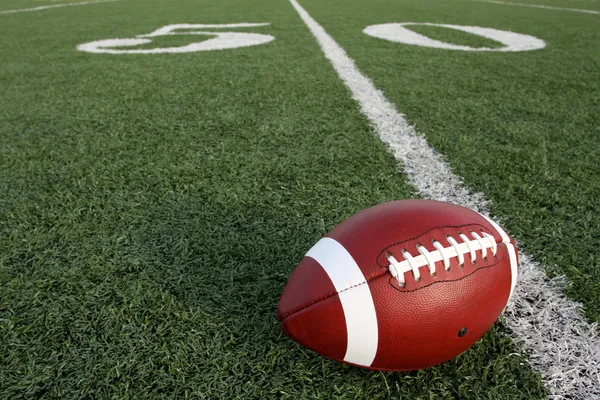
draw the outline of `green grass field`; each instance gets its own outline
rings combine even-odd
[[[506,3],[514,3],[536,5],[574,9],[600,11],[600,3],[596,0],[505,0],[500,0]],[[465,1],[484,1],[482,0],[462,0]],[[503,7],[503,5],[499,5],[499,7]],[[567,16],[563,16],[564,19]]]
[[[277,300],[296,263],[323,234],[354,212],[384,201],[419,197],[380,140],[288,1],[126,0],[114,2],[0,16],[0,271],[0,398],[78,399],[83,398],[255,398],[542,399],[548,394],[539,374],[529,367],[526,355],[509,339],[502,319],[476,346],[450,362],[422,371],[406,373],[375,373],[329,361],[295,344],[282,333],[276,319]],[[445,158],[466,184],[492,200],[492,210],[526,251],[549,268],[548,275],[566,275],[572,282],[567,295],[583,304],[588,320],[600,323],[600,146],[600,16],[463,1],[300,1],[342,46],[357,64]],[[274,42],[250,47],[180,54],[91,54],[75,50],[78,44],[104,39],[133,38],[170,24],[225,24],[270,22],[270,26],[227,29],[275,36]],[[408,46],[367,36],[361,32],[368,25],[403,21],[485,26],[529,34],[547,41],[546,49],[519,53],[472,53]],[[446,29],[420,26],[414,30],[438,40],[470,46],[499,46],[496,42]],[[183,35],[158,38],[141,48],[180,46],[210,38]],[[55,3],[49,2],[1,0],[0,11]],[[561,0],[564,7],[583,8],[587,3]]]

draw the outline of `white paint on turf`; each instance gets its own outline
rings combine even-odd
[[[544,41],[533,36],[490,28],[457,25],[425,23],[402,22],[404,23],[388,23],[368,26],[363,31],[366,35],[395,42],[426,47],[468,51],[487,51],[510,52],[530,51],[544,48],[546,45]],[[465,32],[496,41],[505,45],[504,47],[496,48],[491,48],[481,47],[477,48],[447,43],[432,39],[409,29],[404,26],[419,25],[441,27]]]
[[[43,6],[31,8],[20,9],[8,10],[0,11],[0,14],[9,14],[25,12],[31,12],[49,9],[53,8],[57,8],[70,6],[74,6],[91,4],[100,3],[113,2],[118,0],[100,0],[96,1],[90,1],[75,3],[66,3]]]
[[[583,13],[594,14],[600,14],[600,11],[588,10],[581,9],[567,8],[551,6],[535,4],[521,3],[507,2],[495,0],[472,0],[474,1],[490,3],[495,4],[507,5],[528,7],[546,9],[561,11],[567,11]]]
[[[175,24],[164,26],[146,35],[139,35],[136,37],[152,37],[179,34],[193,34],[202,33],[202,31],[190,31],[197,29],[213,29],[234,28],[238,28],[261,27],[270,25],[270,23],[232,23],[230,24]]]
[[[269,25],[269,23],[240,23],[236,24],[177,24],[164,26],[148,34],[139,35],[135,38],[109,39],[90,42],[78,45],[77,50],[84,52],[114,54],[149,54],[172,53],[183,53],[218,50],[259,45],[273,41],[275,38],[271,35],[241,32],[204,31],[199,29],[234,28],[243,27],[256,27]],[[131,47],[151,43],[151,38],[161,36],[170,36],[172,35],[206,35],[215,37],[204,41],[191,43],[184,46],[147,49],[114,49],[121,47]]]
[[[515,341],[522,344],[529,354],[529,361],[534,368],[542,374],[544,382],[554,399],[587,399],[600,398],[600,341],[596,325],[588,323],[581,313],[581,305],[565,297],[562,293],[561,279],[549,280],[545,275],[541,266],[532,261],[531,257],[521,252],[519,280],[511,301],[505,312],[506,320]],[[374,85],[370,80],[359,71],[354,62],[330,35],[294,0],[289,0],[314,36],[325,54],[380,137],[390,148],[398,161],[402,163],[409,179],[417,187],[424,197],[455,203],[474,209],[485,215],[489,215],[488,203],[482,195],[468,190],[457,176],[453,174],[448,166]]]

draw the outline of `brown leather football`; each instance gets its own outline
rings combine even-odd
[[[367,368],[381,370],[411,370],[425,368],[453,358],[468,348],[491,327],[505,307],[516,285],[518,254],[514,242],[496,223],[474,211],[457,205],[427,200],[405,200],[382,204],[359,212],[337,226],[309,250],[290,277],[279,302],[278,315],[283,331],[296,342],[329,358]]]

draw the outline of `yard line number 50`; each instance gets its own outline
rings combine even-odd
[[[93,53],[118,54],[142,54],[183,53],[229,49],[252,46],[269,43],[275,39],[272,35],[253,33],[229,31],[221,31],[219,29],[259,27],[270,25],[270,23],[236,23],[232,24],[177,24],[164,26],[148,34],[138,35],[134,38],[108,39],[90,42],[78,45],[76,50]],[[424,23],[403,22],[372,25],[365,28],[363,32],[370,36],[394,42],[425,47],[465,51],[484,51],[515,52],[537,50],[545,47],[545,42],[533,36],[490,28],[457,25]],[[504,45],[498,48],[474,47],[458,45],[435,40],[411,30],[407,27],[413,25],[433,26],[461,31],[496,41]],[[191,43],[185,46],[144,49],[135,49],[136,46],[152,43],[152,37],[165,36],[169,35],[194,35],[215,36],[210,39]]]

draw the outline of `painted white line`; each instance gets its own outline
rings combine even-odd
[[[588,323],[582,315],[580,305],[562,295],[561,280],[548,280],[541,266],[532,261],[531,257],[521,252],[521,260],[519,281],[512,299],[505,313],[507,323],[516,342],[521,343],[529,354],[529,362],[542,376],[554,399],[585,399],[600,398],[600,340],[595,324]],[[474,209],[489,216],[488,204],[481,194],[471,192],[464,186],[459,178],[453,174],[448,166],[374,85],[370,80],[359,71],[354,62],[338,44],[295,0],[289,0],[314,36],[325,54],[380,137],[390,148],[396,158],[403,166],[408,178],[418,189],[424,197],[460,204]]]
[[[8,10],[0,11],[0,14],[9,14],[25,12],[30,12],[44,10],[54,8],[83,5],[99,3],[113,2],[118,0],[99,0],[95,1],[90,1],[75,3],[65,3],[43,6],[36,7],[34,8],[20,9]]]
[[[583,13],[594,14],[600,14],[600,11],[589,10],[569,8],[541,5],[535,4],[521,3],[507,2],[496,0],[472,0],[472,1],[489,3],[496,4],[507,5],[528,7],[546,9],[562,11],[567,11]]]

